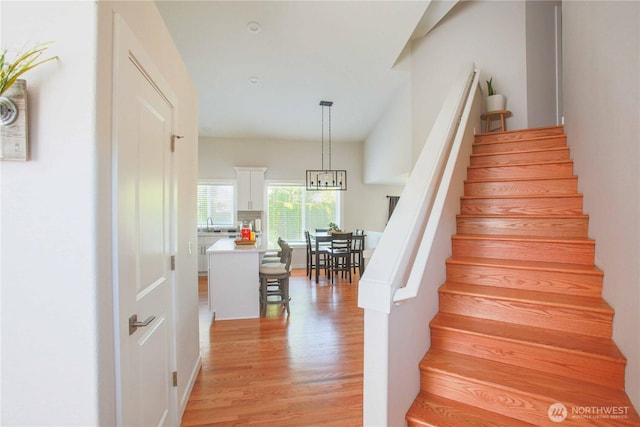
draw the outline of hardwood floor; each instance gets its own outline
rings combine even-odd
[[[249,425],[290,426],[362,426],[363,346],[363,311],[357,307],[358,276],[354,275],[353,284],[340,280],[333,286],[322,280],[318,284],[307,279],[304,270],[294,270],[290,280],[291,312],[289,317],[276,305],[269,305],[266,318],[257,319],[214,321],[209,331],[206,309],[201,309],[201,328],[200,335],[203,364],[182,419],[182,426],[245,426]],[[200,278],[200,289],[206,291],[206,278]],[[201,308],[206,302],[206,293],[201,292]]]

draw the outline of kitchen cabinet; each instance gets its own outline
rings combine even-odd
[[[258,277],[262,258],[267,250],[267,244],[258,238],[255,245],[245,245],[237,247],[232,239],[219,240],[208,252],[209,260],[208,289],[209,309],[214,315],[216,320],[258,318],[260,314]]]
[[[208,269],[208,256],[206,250],[214,244],[223,237],[219,236],[198,236],[198,247],[199,251],[198,260],[198,269],[199,275],[207,275]]]
[[[258,168],[236,167],[237,177],[237,210],[244,211],[264,211],[264,175],[267,168]]]

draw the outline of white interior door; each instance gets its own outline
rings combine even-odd
[[[125,426],[168,426],[176,424],[172,375],[174,338],[172,312],[172,275],[170,264],[171,184],[172,180],[171,159],[172,107],[154,79],[157,75],[137,41],[123,21],[117,19],[115,24],[114,111],[114,237],[116,290],[118,394],[118,408],[119,424]],[[146,325],[130,329],[130,320],[135,314],[138,322]]]

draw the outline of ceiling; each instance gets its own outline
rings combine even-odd
[[[423,17],[429,1],[181,1],[157,0],[157,5],[197,88],[199,99],[199,130],[201,136],[279,140],[317,141],[321,138],[322,116],[321,100],[333,101],[332,114],[332,140],[336,142],[351,142],[364,140],[384,111],[396,91],[409,77],[407,72],[394,68],[394,64]]]

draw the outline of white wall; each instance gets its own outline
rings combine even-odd
[[[111,124],[111,12],[119,9],[146,46],[180,99],[179,122],[186,136],[183,152],[177,156],[176,165],[184,180],[177,184],[182,189],[179,212],[178,247],[178,336],[178,369],[185,372],[184,385],[199,356],[196,271],[196,255],[184,255],[188,240],[195,240],[195,179],[196,127],[195,94],[152,2],[25,2],[1,1],[1,46],[22,47],[36,41],[55,41],[48,53],[59,56],[59,60],[26,73],[29,90],[31,161],[22,163],[0,162],[0,245],[2,252],[0,273],[2,334],[1,384],[2,394],[0,425],[115,425],[113,322],[111,275],[110,186]]]
[[[640,172],[640,2],[563,2],[564,107],[566,132],[579,181],[579,191],[584,194],[584,210],[590,216],[589,233],[596,241],[596,264],[605,272],[603,294],[605,299],[615,310],[613,338],[628,360],[626,371],[626,389],[636,408],[640,410],[640,342],[637,334],[640,329]]]
[[[412,153],[411,90],[411,85],[409,80],[398,92],[379,121],[367,137],[364,146],[364,161],[365,167],[364,182],[369,183],[382,183],[400,185],[405,184],[413,165]]]
[[[486,81],[491,77],[498,93],[505,95],[507,99],[507,109],[512,111],[513,116],[507,120],[507,127],[511,130],[525,128],[527,123],[525,27],[525,1],[475,1],[458,3],[441,23],[424,38],[415,41],[412,46],[413,140],[413,158],[416,159],[429,133],[444,99],[456,76],[451,70],[458,70],[474,63],[482,70],[481,81],[482,90],[486,94]]]
[[[265,180],[296,181],[304,182],[306,169],[321,169],[321,142],[316,142],[218,139],[200,137],[198,176],[202,179],[236,179],[235,166],[266,166]],[[347,169],[348,189],[343,193],[343,219],[341,227],[347,229],[357,228],[375,231],[384,231],[387,214],[387,195],[399,195],[403,187],[384,185],[368,185],[363,182],[363,143],[333,143],[332,148],[332,169]]]
[[[3,248],[1,285],[2,301],[2,403],[0,424],[5,425],[95,425],[98,421],[98,351],[97,318],[98,302],[96,285],[97,271],[95,221],[96,216],[95,159],[95,74],[96,38],[95,25],[96,4],[87,2],[41,3],[2,1],[0,5],[2,9],[1,36],[3,47],[21,48],[36,41],[56,41],[46,54],[59,56],[60,60],[34,70],[25,75],[29,94],[29,126],[32,160],[24,163],[0,162],[2,210],[0,242]],[[68,25],[67,16],[74,16],[77,21],[74,25]]]

